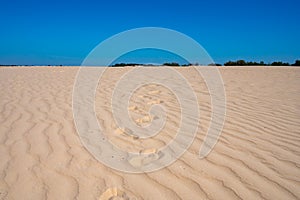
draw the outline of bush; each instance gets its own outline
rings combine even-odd
[[[293,66],[300,66],[300,60],[296,60],[294,64],[291,65]]]
[[[167,66],[181,66],[177,63],[174,62],[170,63],[165,63],[162,65]]]

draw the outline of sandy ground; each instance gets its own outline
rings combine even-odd
[[[0,72],[0,199],[134,199],[280,199],[300,199],[300,68],[284,67],[224,67],[220,69],[224,81],[227,98],[227,112],[223,131],[218,143],[208,157],[199,160],[198,153],[205,136],[211,116],[211,108],[210,97],[203,79],[196,76],[193,68],[178,69],[189,81],[197,95],[201,113],[197,136],[192,145],[179,160],[166,168],[155,172],[140,174],[131,174],[117,171],[109,168],[97,161],[83,146],[75,128],[72,110],[72,98],[73,86],[78,68],[72,67],[1,67]],[[178,103],[175,97],[168,89],[158,85],[140,88],[133,94],[129,109],[133,120],[141,125],[150,121],[147,111],[152,104],[161,104],[169,109],[168,120],[165,127],[160,134],[148,140],[142,141],[130,137],[116,127],[110,111],[110,100],[114,85],[129,68],[114,68],[107,71],[98,88],[95,106],[98,119],[109,139],[121,148],[139,152],[144,149],[159,148],[172,138],[178,124]]]

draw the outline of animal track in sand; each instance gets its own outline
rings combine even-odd
[[[102,193],[99,199],[100,200],[118,200],[116,199],[121,200],[129,200],[129,198],[124,191],[121,190],[117,188],[109,188],[103,193]]]

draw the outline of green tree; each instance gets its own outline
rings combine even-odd
[[[294,64],[291,65],[293,66],[300,66],[300,60],[296,60]]]
[[[236,62],[231,61],[227,61],[229,62],[224,63],[224,66],[236,66]]]
[[[245,66],[246,64],[247,63],[243,60],[239,60],[236,62],[238,66]]]

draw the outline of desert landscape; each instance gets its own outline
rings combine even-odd
[[[218,67],[223,78],[226,95],[226,116],[221,136],[211,153],[203,159],[199,159],[199,148],[203,143],[211,118],[211,99],[204,80],[196,74],[195,68],[191,67],[174,68],[186,78],[197,96],[200,114],[197,136],[186,152],[176,161],[163,169],[148,173],[134,174],[114,170],[98,161],[83,145],[75,126],[72,108],[72,97],[74,84],[79,67],[44,67],[0,67],[0,200],[21,199],[98,199],[102,200],[121,199],[246,199],[300,199],[300,67],[273,67],[269,66],[251,67]],[[154,152],[171,140],[179,126],[180,106],[175,96],[168,88],[154,84],[139,88],[132,95],[128,111],[137,125],[143,126],[154,119],[148,113],[150,106],[158,104],[167,108],[166,123],[160,133],[149,139],[142,140],[117,125],[114,121],[111,109],[111,99],[116,83],[132,67],[115,67],[107,69],[98,85],[95,101],[96,116],[108,139],[122,149],[137,152],[145,151]],[[136,167],[145,160],[130,160],[131,164]],[[149,67],[149,72],[145,76],[154,76],[155,67]]]

